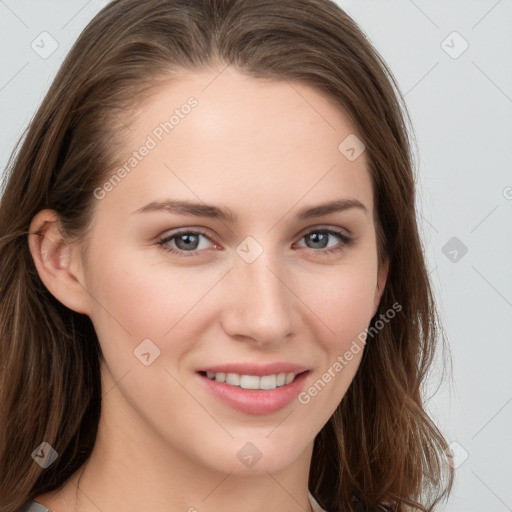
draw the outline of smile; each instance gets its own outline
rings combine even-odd
[[[211,372],[200,372],[204,375],[205,373],[208,379],[227,384],[231,386],[239,387],[244,389],[261,390],[270,390],[290,384],[295,379],[298,374],[291,372],[284,372],[276,374],[262,376],[233,373]]]
[[[226,406],[245,414],[256,415],[272,414],[292,404],[300,393],[304,389],[309,370],[302,371],[282,372],[264,375],[254,375],[250,373],[239,373],[201,370],[197,372],[201,384],[209,394]]]

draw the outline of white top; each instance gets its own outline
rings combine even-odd
[[[52,512],[42,505],[35,501],[31,501],[28,505],[24,512]],[[309,499],[314,512],[326,512],[318,503],[313,496],[309,490],[308,491]]]
[[[52,512],[47,509],[47,508],[35,501],[31,501],[27,506],[27,507],[24,512]]]
[[[308,491],[309,499],[314,512],[327,512],[326,510],[320,507],[320,506],[309,490]]]

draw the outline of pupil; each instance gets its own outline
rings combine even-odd
[[[327,240],[327,235],[323,233],[314,233],[310,235],[309,234],[310,241],[311,241],[315,244],[320,244],[320,247],[314,247],[317,248],[323,248],[327,245],[325,243]]]
[[[178,237],[176,241],[176,246],[177,244],[178,248],[186,250],[187,249],[193,249],[197,248],[197,242],[198,236],[193,234],[183,234]],[[181,248],[180,245],[184,240],[185,242]]]

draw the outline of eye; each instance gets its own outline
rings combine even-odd
[[[208,249],[208,242],[216,247],[207,235],[200,231],[183,230],[181,231],[172,233],[165,235],[157,241],[157,245],[165,251],[182,256],[196,256],[201,250]],[[305,246],[311,249],[316,253],[326,254],[331,253],[340,253],[353,243],[352,237],[341,231],[327,228],[317,228],[304,234],[301,238],[305,240],[308,245]],[[334,240],[334,244],[328,245]]]
[[[181,231],[166,235],[158,240],[157,244],[165,251],[184,256],[193,256],[199,251],[207,248],[208,244],[201,243],[203,239],[211,241],[204,233],[197,231]]]
[[[338,253],[344,251],[347,247],[351,245],[353,241],[352,237],[341,231],[325,228],[326,229],[317,228],[308,232],[302,236],[301,240],[303,239],[310,244],[308,248],[315,249],[315,252],[326,253]],[[329,245],[330,239],[332,240],[333,238],[339,242]]]

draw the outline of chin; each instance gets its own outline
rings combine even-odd
[[[287,442],[283,444],[281,436],[272,439],[268,437],[273,429],[267,429],[265,433],[258,436],[250,434],[232,439],[215,447],[210,441],[207,448],[209,454],[201,453],[202,464],[217,472],[230,473],[238,475],[262,475],[279,472],[292,464],[299,456],[304,455],[306,447],[301,451],[299,441],[289,434],[285,435]],[[313,441],[309,446],[313,447]]]

